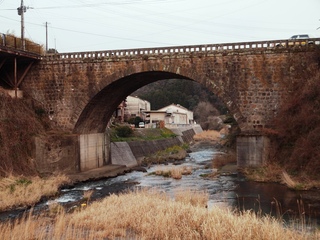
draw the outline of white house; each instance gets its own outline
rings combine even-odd
[[[145,121],[146,117],[145,111],[150,111],[150,102],[147,101],[133,96],[127,96],[126,100],[121,103],[118,107],[117,111],[116,112],[116,116],[122,122],[125,120],[139,116],[140,117]]]
[[[150,121],[150,124],[158,123],[162,121],[163,121],[166,126],[173,125],[186,125],[193,124],[194,122],[193,116],[193,112],[178,104],[172,104],[158,110],[156,110],[146,111],[146,112],[149,116],[150,117],[146,119]]]

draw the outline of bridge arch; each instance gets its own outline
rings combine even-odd
[[[217,44],[146,49],[121,50],[79,53],[66,53],[43,56],[41,60],[33,66],[22,82],[21,89],[40,102],[52,121],[52,125],[66,132],[75,132],[74,136],[91,135],[101,135],[105,130],[106,125],[112,114],[122,100],[131,93],[149,83],[166,79],[181,79],[192,80],[199,83],[213,93],[223,101],[236,120],[243,134],[239,139],[238,162],[243,160],[250,165],[252,160],[259,159],[263,161],[265,155],[261,150],[265,140],[258,137],[260,129],[267,126],[271,120],[275,117],[280,106],[290,93],[296,81],[306,80],[319,72],[320,39],[313,39],[314,45],[305,45],[302,40],[289,45],[288,41],[272,41],[244,43]]]
[[[79,114],[75,114],[79,116],[74,128],[73,133],[100,133],[105,131],[107,124],[111,117],[114,112],[121,102],[129,95],[140,88],[146,85],[157,81],[174,79],[189,80],[197,82],[197,81],[183,75],[166,71],[145,71],[147,72],[142,72],[131,74],[114,81],[106,86],[93,97],[83,109],[83,111]],[[230,112],[235,115],[238,116],[242,113],[238,112]],[[216,94],[215,92],[212,93]]]
[[[268,125],[276,114],[279,106],[290,92],[290,87],[296,80],[307,79],[319,70],[319,39],[313,39],[316,44],[302,46],[302,42],[298,42],[294,45],[289,45],[287,41],[277,41],[242,43],[218,44],[147,49],[140,49],[77,53],[66,53],[43,56],[42,60],[31,69],[22,84],[22,89],[43,104],[53,123],[57,127],[66,131],[78,133],[89,133],[102,132],[111,112],[104,109],[105,104],[109,104],[114,110],[122,97],[122,100],[133,91],[151,82],[172,78],[192,80],[199,83],[220,98],[234,116],[242,132],[254,132]],[[274,47],[280,42],[284,48]]]

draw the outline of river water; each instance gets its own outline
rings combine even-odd
[[[241,210],[251,210],[264,214],[270,214],[277,217],[281,217],[286,220],[292,221],[299,219],[314,225],[320,225],[320,195],[319,191],[293,191],[280,184],[249,182],[238,174],[226,175],[221,175],[215,178],[204,178],[203,175],[210,174],[213,170],[205,166],[211,165],[214,154],[222,154],[212,145],[206,144],[200,145],[193,149],[193,150],[185,160],[180,163],[180,167],[185,166],[193,169],[192,174],[183,176],[178,180],[149,174],[161,168],[165,168],[176,167],[171,165],[163,166],[152,166],[147,169],[147,173],[135,171],[113,178],[106,179],[82,183],[61,190],[61,194],[58,198],[38,204],[33,211],[41,211],[47,208],[49,204],[56,202],[63,205],[67,208],[72,208],[81,202],[83,198],[84,191],[93,190],[91,198],[93,200],[101,198],[113,193],[118,193],[127,189],[142,188],[155,188],[168,194],[173,197],[176,191],[184,190],[205,191],[209,194],[208,208],[217,205],[221,205]],[[19,214],[19,212],[9,212],[0,214],[0,220],[11,218]]]

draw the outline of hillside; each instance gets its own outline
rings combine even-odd
[[[227,109],[220,99],[206,88],[195,82],[187,80],[170,79],[156,82],[145,86],[139,89],[130,95],[137,96],[150,102],[152,110],[156,110],[171,104],[173,103],[182,105],[184,107],[194,112],[194,117],[195,121],[201,125],[204,129],[208,129],[204,125],[209,121],[210,117],[219,115],[227,113]]]
[[[280,110],[278,116],[273,122],[274,128],[271,130],[266,128],[266,133],[270,135],[273,145],[273,151],[271,156],[271,160],[277,162],[282,166],[292,175],[303,175],[309,178],[315,179],[319,179],[320,175],[320,91],[320,73],[317,76],[307,81],[303,80],[297,82],[292,93]]]
[[[12,173],[17,174],[23,174],[28,175],[36,173],[32,162],[33,137],[39,134],[44,134],[49,125],[47,121],[43,110],[36,105],[30,98],[18,99],[14,99],[8,96],[4,90],[0,88],[0,176],[8,175]]]

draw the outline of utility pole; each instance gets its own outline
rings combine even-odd
[[[46,31],[46,54],[48,51],[48,22],[45,23]]]
[[[18,9],[17,7],[18,13],[19,16],[20,14],[21,18],[21,46],[22,50],[25,50],[25,46],[24,31],[24,14],[26,11],[26,7],[24,5],[23,0],[21,0],[21,5]]]

